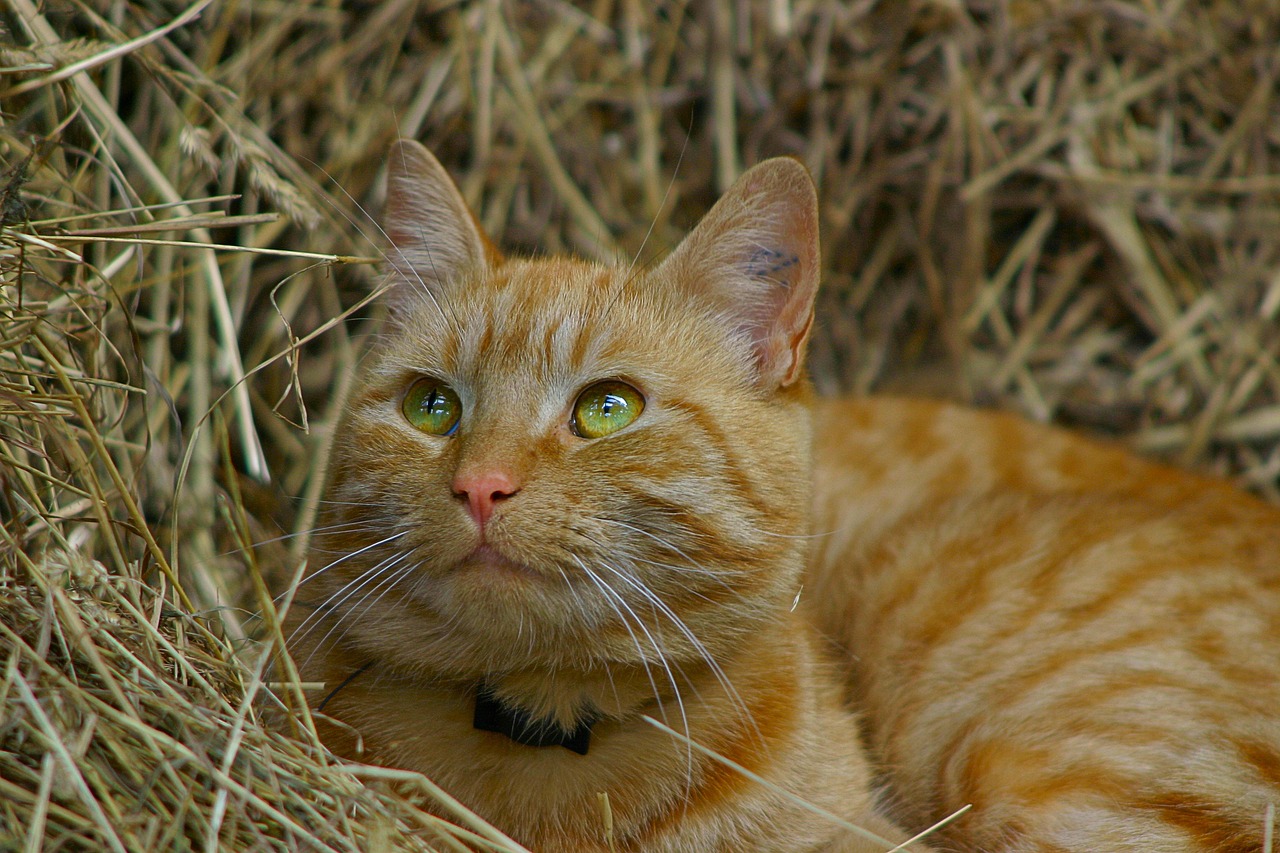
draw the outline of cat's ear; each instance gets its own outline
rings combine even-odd
[[[817,199],[813,183],[805,167],[791,158],[765,160],[744,173],[655,272],[712,303],[752,344],[760,384],[775,388],[790,385],[801,376],[805,347],[812,322],[820,265]]]
[[[500,263],[502,257],[480,227],[458,189],[441,164],[424,146],[414,140],[402,139],[393,145],[389,154],[386,200],[382,225],[391,245],[387,253],[388,263],[401,281],[393,288],[393,302],[400,302],[417,288],[424,287],[434,296],[443,285],[471,271]]]

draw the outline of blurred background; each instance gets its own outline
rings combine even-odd
[[[411,846],[439,831],[387,786],[334,770],[315,749],[293,752],[261,727],[257,710],[274,624],[254,617],[298,569],[314,517],[330,430],[377,317],[380,184],[387,148],[399,135],[420,139],[442,159],[494,240],[513,253],[569,252],[601,259],[660,259],[746,166],[776,154],[799,157],[820,186],[825,278],[810,363],[821,392],[939,395],[1079,427],[1184,465],[1214,470],[1275,501],[1280,492],[1280,12],[1270,0],[858,0],[343,2],[336,0],[7,0],[0,16],[0,626],[10,647],[0,737],[0,817],[32,851],[50,842],[103,850],[170,837],[205,848],[284,849],[391,837]],[[289,797],[311,785],[336,791],[329,806]],[[167,770],[137,780],[136,756]]]

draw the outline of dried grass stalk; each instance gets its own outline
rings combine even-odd
[[[296,574],[318,501],[326,433],[341,408],[372,304],[377,198],[383,152],[398,134],[424,139],[454,172],[487,228],[509,247],[652,259],[667,250],[746,164],[787,153],[808,163],[822,190],[827,282],[811,364],[822,389],[935,391],[1102,431],[1192,465],[1213,467],[1276,499],[1280,490],[1280,140],[1275,131],[1280,25],[1267,0],[1170,4],[1041,0],[902,3],[836,2],[513,3],[404,0],[348,8],[318,1],[242,4],[151,0],[13,0],[0,11],[0,623],[6,654],[0,689],[0,833],[29,849],[461,849],[489,831],[460,812],[448,825],[414,808],[446,795],[401,774],[340,766],[321,754],[303,719],[290,740],[264,727],[263,659],[278,638],[268,598]]]

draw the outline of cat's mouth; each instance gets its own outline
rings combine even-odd
[[[542,575],[526,565],[507,558],[488,543],[479,545],[459,563],[458,569],[462,570],[489,573],[503,577],[516,577],[532,579],[539,579]]]

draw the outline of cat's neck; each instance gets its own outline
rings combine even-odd
[[[490,677],[500,699],[526,711],[555,706],[564,721],[578,720],[583,706],[598,709],[585,756],[567,749],[524,745],[497,733],[475,728],[476,684],[427,678],[374,666],[349,683],[324,710],[339,717],[371,720],[361,728],[363,759],[419,769],[485,816],[503,816],[503,825],[525,844],[553,843],[560,849],[601,850],[600,793],[608,794],[619,838],[668,831],[652,811],[656,804],[698,799],[700,789],[722,789],[716,798],[773,796],[719,760],[691,748],[686,738],[755,773],[771,778],[781,755],[793,756],[804,731],[824,730],[822,753],[804,760],[808,764],[844,761],[848,769],[829,769],[834,774],[861,772],[852,721],[839,710],[835,696],[816,696],[814,669],[821,668],[812,637],[787,609],[757,632],[755,641],[712,665],[651,661],[649,669],[627,667],[610,672],[530,671]],[[474,768],[502,767],[501,786]],[[650,721],[657,720],[678,734],[673,735]],[[846,790],[858,790],[852,778]],[[340,666],[356,667],[354,658]]]
[[[654,659],[647,668],[628,664],[582,670],[553,670],[533,669],[485,676],[481,682],[499,700],[540,720],[547,720],[567,729],[587,717],[615,720],[629,720],[645,714],[662,717],[678,709],[682,696],[697,695],[694,691],[706,689],[705,685],[715,683],[715,674],[711,665],[704,661],[674,662]],[[733,660],[723,663],[716,661],[716,667],[733,666]]]
[[[636,721],[645,716],[677,721],[690,700],[704,702],[721,694],[735,704],[734,716],[749,716],[732,685],[740,678],[751,678],[761,659],[756,646],[765,643],[798,655],[803,652],[782,639],[796,633],[795,615],[786,612],[759,625],[750,644],[742,644],[709,658],[700,656],[676,659],[650,653],[643,664],[602,660],[591,666],[534,666],[508,670],[485,669],[468,673],[423,671],[420,667],[397,666],[395,662],[365,655],[350,647],[327,654],[325,680],[329,692],[325,704],[330,709],[365,701],[359,698],[375,687],[380,691],[394,684],[396,691],[432,692],[445,701],[471,702],[480,691],[531,718],[570,729],[586,718],[624,722]]]

